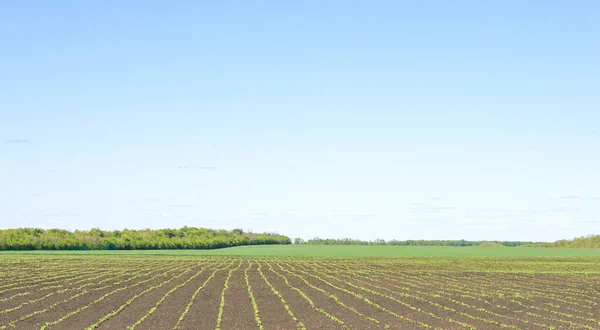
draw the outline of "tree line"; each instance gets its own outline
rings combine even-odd
[[[532,244],[531,246],[538,247],[546,247],[569,248],[600,248],[600,235],[589,235],[587,236],[583,236],[568,240],[566,239],[553,242],[541,242]]]
[[[257,233],[245,232],[241,229],[235,229],[231,231],[189,227],[178,229],[153,229],[132,230],[128,229],[109,231],[98,229],[69,231],[60,229],[23,228],[0,230],[0,250],[141,250],[164,249],[212,249],[246,245],[277,244],[288,244],[293,243],[289,237],[273,233]],[[507,241],[432,240],[387,240],[380,239],[369,241],[346,238],[336,239],[315,238],[306,240],[299,238],[294,238],[294,244],[319,245],[378,245],[401,246],[476,246],[499,247],[538,247],[561,248],[600,248],[600,235],[589,235],[567,240],[561,240],[553,242]]]
[[[129,229],[109,231],[96,228],[89,230],[78,230],[72,231],[57,229],[24,228],[0,230],[0,250],[139,250],[162,249],[212,249],[245,245],[274,244],[291,244],[291,239],[286,236],[273,233],[257,233],[245,232],[241,229],[227,230],[219,230],[189,227],[184,227],[180,229],[164,229],[154,230],[150,229],[134,230]]]
[[[300,238],[294,238],[294,244],[319,245],[378,245],[401,246],[504,246],[508,247],[527,246],[534,244],[534,242],[520,241],[480,241],[456,240],[389,240],[377,239],[373,241],[367,241],[347,238],[335,239],[331,239],[315,238],[307,240],[304,240]]]
[[[371,241],[360,240],[347,238],[335,239],[331,239],[315,238],[307,240],[296,238],[293,240],[294,244],[319,245],[378,245],[401,246],[471,246],[494,247],[535,247],[558,248],[600,248],[600,235],[590,235],[588,236],[582,236],[577,238],[560,240],[553,242],[512,241],[479,241],[457,240],[391,240],[387,241],[382,239],[378,239]]]

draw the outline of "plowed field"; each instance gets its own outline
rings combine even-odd
[[[600,260],[595,258],[295,258],[189,257],[144,256],[134,257],[112,256],[26,256],[0,255],[0,329],[269,329],[497,329],[600,329]]]

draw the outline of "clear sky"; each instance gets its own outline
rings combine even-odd
[[[0,228],[29,227],[78,229],[169,228],[188,226],[274,231],[294,237],[350,237],[362,239],[460,239],[551,240],[600,233],[600,1],[83,1],[8,1],[0,1]]]

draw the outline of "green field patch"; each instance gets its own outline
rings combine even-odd
[[[600,249],[582,248],[565,248],[483,247],[413,246],[362,246],[324,245],[258,245],[254,246],[245,246],[208,250],[122,250],[54,251],[39,250],[27,251],[1,251],[0,256],[17,254],[22,255],[109,255],[132,256],[255,256],[286,256],[309,257],[600,257]]]

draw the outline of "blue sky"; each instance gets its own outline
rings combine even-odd
[[[239,1],[217,2],[182,1],[2,1],[0,9],[0,228],[27,227],[86,229],[156,228],[190,226],[274,231],[294,237],[350,237],[364,239],[459,239],[552,240],[600,232],[600,1]]]

